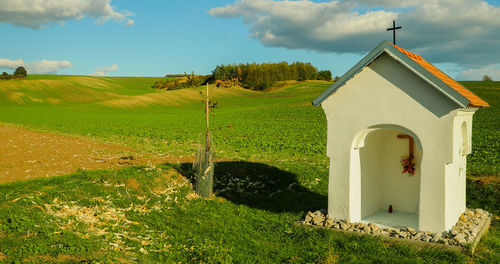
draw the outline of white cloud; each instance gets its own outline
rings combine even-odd
[[[490,65],[485,67],[466,70],[461,72],[457,77],[457,79],[462,80],[482,80],[484,76],[485,75],[486,75],[490,76],[493,80],[498,81],[500,81],[500,64],[496,64],[494,65]]]
[[[70,61],[51,61],[49,60],[35,61],[28,63],[25,62],[21,59],[13,60],[2,58],[0,58],[0,67],[14,69],[20,66],[25,67],[29,75],[31,74],[55,73],[61,69],[72,67],[73,65]]]
[[[71,62],[67,61],[55,61],[43,60],[41,61],[36,61],[32,62],[27,65],[27,70],[28,72],[32,72],[33,74],[40,73],[54,73],[61,69],[66,68],[72,67],[73,66]]]
[[[97,68],[95,72],[89,74],[89,75],[94,76],[108,76],[110,71],[114,71],[118,69],[118,65],[117,64],[113,64],[112,66],[101,68]]]
[[[35,29],[39,29],[47,26],[52,23],[63,23],[68,20],[79,20],[85,17],[96,18],[96,23],[100,24],[110,20],[117,22],[124,23],[128,26],[134,25],[134,21],[128,18],[134,14],[128,11],[117,12],[110,4],[111,0],[0,0],[0,22],[5,23],[11,23],[18,26],[27,27]]]
[[[134,25],[135,21],[130,19],[128,19],[126,23],[127,27],[128,25],[129,27]]]
[[[22,59],[12,60],[4,58],[0,58],[0,67],[3,68],[7,68],[14,69],[20,66],[26,67],[26,64]]]
[[[456,63],[463,67],[479,67],[480,65],[497,63],[500,59],[498,48],[500,44],[500,7],[491,5],[483,0],[377,0],[373,1],[365,0],[318,2],[313,2],[308,0],[290,1],[260,0],[241,0],[227,6],[214,8],[208,11],[213,16],[224,18],[241,17],[250,30],[250,36],[257,39],[266,46],[313,50],[323,52],[348,53],[365,53],[373,48],[383,40],[392,40],[392,34],[385,29],[392,25],[392,19],[404,28],[397,32],[398,45],[416,52],[433,62]]]

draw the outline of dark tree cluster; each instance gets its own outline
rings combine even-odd
[[[27,73],[26,69],[22,66],[18,67],[17,67],[13,73],[14,74],[9,74],[5,72],[4,72],[0,75],[0,79],[4,80],[15,79],[25,78],[27,77]]]
[[[153,88],[157,89],[174,90],[178,89],[187,88],[187,85],[185,84],[186,80],[182,78],[178,78],[174,79],[168,79],[160,81],[155,81],[152,87]]]
[[[488,75],[484,75],[482,81],[490,82],[493,81],[492,77]]]
[[[218,65],[213,71],[213,79],[223,81],[239,79],[242,87],[257,90],[267,90],[276,82],[292,80],[302,81],[309,80],[331,80],[332,78],[331,72],[327,70],[323,71],[319,71],[311,63],[297,62],[290,64],[287,62],[278,62],[280,63],[244,64]]]
[[[327,70],[322,70],[318,72],[317,77],[318,80],[324,80],[328,81],[332,80],[332,75],[331,71]]]
[[[190,74],[185,73],[183,74],[170,74],[165,77],[172,77],[175,79],[168,79],[161,81],[156,81],[152,87],[156,89],[174,90],[186,88],[190,88],[197,87],[201,85],[206,84],[208,80],[213,76],[209,75],[197,75],[193,72]]]

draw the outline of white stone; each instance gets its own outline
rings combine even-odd
[[[457,242],[461,243],[465,243],[466,239],[464,238],[467,237],[463,234],[459,234],[454,237],[454,238]]]
[[[480,214],[474,213],[468,218],[461,220],[448,231],[440,233],[436,233],[425,231],[412,231],[412,228],[405,227],[400,229],[382,226],[380,227],[373,223],[346,223],[349,221],[330,218],[320,212],[309,213],[305,217],[304,224],[337,229],[357,232],[365,234],[370,234],[386,236],[428,242],[450,245],[466,247],[468,243],[472,242],[476,236],[476,234],[488,219],[482,219]],[[466,223],[468,221],[476,222],[476,220],[480,221],[476,224]]]

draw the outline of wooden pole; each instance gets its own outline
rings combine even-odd
[[[400,134],[396,136],[398,137],[396,138],[404,139],[408,139],[409,141],[409,155],[414,158],[414,149],[413,144],[414,146],[414,140],[411,136],[407,135]]]
[[[207,81],[206,88],[206,146],[205,151],[208,152],[210,151],[210,141],[209,122],[209,85]]]
[[[413,137],[409,136],[409,150],[411,157],[415,158],[414,155],[414,141]]]

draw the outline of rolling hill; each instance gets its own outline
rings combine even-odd
[[[59,105],[81,103],[94,103],[109,100],[127,98],[125,97],[147,94],[155,91],[151,88],[154,82],[163,78],[139,77],[103,77],[81,76],[41,75],[30,75],[26,79],[10,80],[0,82],[0,103],[9,104],[20,104],[27,105],[38,104]]]

